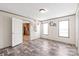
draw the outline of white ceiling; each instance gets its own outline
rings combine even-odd
[[[67,15],[74,14],[76,12],[77,4],[73,3],[0,3],[0,10],[2,10],[14,13],[28,17],[30,17],[37,20],[46,20],[52,18],[59,17]],[[40,14],[39,9],[43,8],[44,8],[48,10],[46,13],[41,13]]]

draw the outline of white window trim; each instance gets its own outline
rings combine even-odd
[[[58,20],[58,37],[66,38],[70,38],[70,25],[69,20],[63,20],[59,21]],[[68,22],[68,37],[63,36],[59,36],[59,22],[60,22],[62,21],[69,21]]]
[[[46,23],[42,23],[42,34],[44,35],[48,35],[49,33],[49,26],[48,22],[44,22]],[[48,33],[46,34],[44,34],[43,25],[44,24],[47,23],[48,25]]]

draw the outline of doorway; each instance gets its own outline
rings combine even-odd
[[[30,38],[30,23],[23,23],[23,42],[28,42]]]

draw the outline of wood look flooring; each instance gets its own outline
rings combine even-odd
[[[54,41],[45,39],[36,39],[31,41],[30,41],[27,43],[23,43],[19,45],[12,48],[13,47],[10,47],[3,49],[0,50],[0,56],[78,56],[76,47],[73,45],[66,44]]]
[[[29,41],[30,37],[29,35],[24,35],[23,38],[23,42],[25,42]]]

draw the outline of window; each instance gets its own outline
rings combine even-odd
[[[60,21],[59,24],[59,36],[65,37],[69,37],[68,32],[68,27],[69,23],[68,25],[68,20],[64,21]]]
[[[44,23],[43,26],[43,34],[48,34],[48,23]]]

